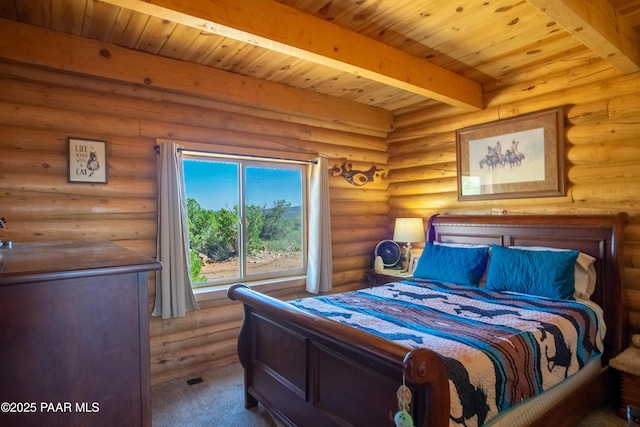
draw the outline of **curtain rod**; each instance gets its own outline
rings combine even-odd
[[[245,154],[239,154],[219,153],[210,151],[202,150],[198,150],[182,148],[176,149],[180,152],[192,153],[197,154],[207,154],[216,157],[228,157],[242,159],[259,159],[263,160],[266,159],[279,161],[293,163],[300,163],[317,164],[317,160],[308,160],[292,159],[279,157],[265,156],[261,156]],[[155,144],[154,148],[157,154],[161,153],[160,152],[160,146]]]

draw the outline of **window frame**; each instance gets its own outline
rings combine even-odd
[[[216,153],[183,148],[182,153],[183,166],[186,160],[234,163],[238,165],[238,217],[239,233],[238,240],[242,249],[239,257],[239,269],[237,277],[210,280],[203,282],[192,283],[192,289],[197,292],[228,287],[232,284],[241,282],[249,286],[262,286],[269,283],[286,283],[297,280],[306,275],[308,248],[308,213],[310,161],[282,159],[269,157]],[[301,183],[301,236],[302,266],[294,269],[280,270],[262,273],[248,273],[246,268],[247,258],[246,177],[246,167],[270,168],[296,170],[300,172]],[[185,202],[188,196],[185,191]],[[185,176],[185,189],[186,191],[186,174]]]

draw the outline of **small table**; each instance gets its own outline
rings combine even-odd
[[[385,269],[381,272],[377,272],[372,269],[369,274],[369,283],[370,287],[373,287],[388,283],[412,278],[412,274],[402,270],[392,269]]]
[[[627,419],[627,406],[640,407],[640,348],[631,346],[609,361],[610,366],[618,372],[619,384],[619,403],[618,414],[622,419]]]

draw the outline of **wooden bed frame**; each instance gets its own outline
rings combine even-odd
[[[304,427],[393,425],[392,416],[397,409],[396,391],[401,384],[403,373],[413,393],[412,411],[415,427],[443,427],[449,424],[449,394],[447,373],[443,363],[437,354],[427,349],[410,349],[342,324],[308,313],[280,300],[263,295],[243,285],[235,285],[228,290],[229,298],[243,302],[245,313],[238,344],[239,359],[245,371],[245,406],[249,408],[260,403],[283,425]],[[608,331],[605,341],[604,363],[627,347],[628,337],[628,319],[623,278],[622,237],[628,218],[626,212],[615,215],[561,216],[544,215],[500,216],[433,216],[428,220],[427,241],[550,247],[575,249],[596,257],[597,285],[591,299],[603,307]],[[609,386],[609,372],[606,365],[600,374],[571,396],[559,402],[533,425],[572,426],[607,398]]]

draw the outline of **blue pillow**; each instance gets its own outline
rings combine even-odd
[[[486,284],[487,289],[498,291],[509,291],[557,299],[573,299],[574,289],[574,267],[579,251],[527,251],[507,248],[492,244],[491,259]]]
[[[415,278],[429,279],[452,283],[467,285],[478,286],[479,282],[483,275],[487,263],[489,247],[469,248],[452,247],[437,245],[427,242],[423,251],[413,276]]]

